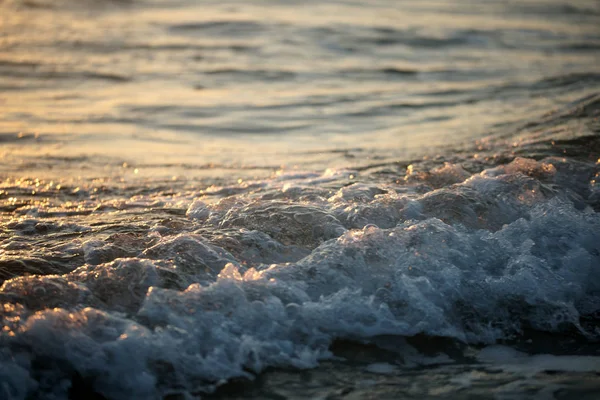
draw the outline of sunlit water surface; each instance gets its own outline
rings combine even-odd
[[[596,1],[286,1],[221,2],[118,0],[0,0],[0,231],[0,399],[179,399],[209,395],[224,398],[532,398],[595,398],[600,388],[600,4]]]

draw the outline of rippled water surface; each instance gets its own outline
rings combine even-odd
[[[3,0],[0,9],[0,399],[59,399],[310,398],[348,399],[375,398],[595,398],[600,391],[600,8],[598,1],[404,1],[246,2],[110,0]]]
[[[30,167],[55,167],[78,157],[86,157],[86,166],[95,170],[112,162],[128,161],[153,167],[185,163],[197,168],[209,165],[271,167],[301,165],[322,168],[345,165],[348,154],[364,164],[370,158],[417,156],[434,146],[470,141],[515,122],[530,119],[598,90],[600,56],[600,8],[596,1],[565,3],[558,1],[374,1],[286,2],[270,1],[236,2],[135,1],[5,0],[2,4],[0,55],[2,102],[1,134],[4,156],[12,165],[22,160]]]

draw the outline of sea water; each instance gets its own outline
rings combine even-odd
[[[600,10],[598,2],[524,1],[273,1],[59,0],[8,0],[0,3],[0,300],[0,399],[12,399],[347,398],[595,398],[600,392]]]

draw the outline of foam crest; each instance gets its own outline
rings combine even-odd
[[[0,289],[2,323],[0,365],[6,399],[25,399],[34,389],[57,398],[66,398],[74,381],[82,382],[107,398],[130,399],[209,392],[232,377],[251,377],[269,367],[308,368],[331,356],[330,345],[337,339],[366,341],[385,335],[444,337],[475,345],[515,339],[528,330],[598,339],[596,324],[600,301],[600,219],[592,202],[598,165],[555,159],[538,161],[518,159],[512,163],[468,175],[462,167],[449,164],[400,183],[352,183],[333,190],[320,187],[322,178],[329,185],[348,175],[331,171],[322,175],[293,175],[263,182],[259,190],[211,201],[203,197],[189,201],[181,214],[143,225],[149,234],[117,233],[98,239],[81,239],[55,248],[77,254],[86,263],[65,274],[22,276],[6,280]],[[40,223],[26,218],[18,228],[27,230]],[[373,371],[388,371],[374,364]],[[293,187],[296,193],[282,199]]]

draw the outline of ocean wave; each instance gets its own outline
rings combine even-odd
[[[187,209],[186,216],[165,218],[165,197],[146,196],[112,201],[94,200],[92,187],[79,194],[78,206],[54,205],[66,215],[75,206],[76,224],[60,223],[60,213],[48,213],[43,206],[25,208],[29,219],[4,225],[3,250],[16,256],[1,263],[5,281],[0,290],[3,302],[2,375],[10,399],[20,399],[35,390],[66,398],[73,376],[83,379],[95,391],[109,398],[154,398],[173,393],[210,392],[223,381],[236,377],[250,377],[268,367],[308,368],[331,356],[330,345],[337,339],[366,340],[383,335],[407,337],[419,334],[449,337],[464,343],[487,344],[514,338],[526,330],[575,335],[590,339],[600,337],[595,325],[600,307],[600,246],[600,220],[596,208],[598,164],[557,158],[539,160],[519,159],[473,174],[451,163],[426,171],[410,166],[396,184],[356,183],[340,187],[338,182],[359,172],[346,171],[287,175],[243,186],[247,189],[214,202],[205,196],[169,200]],[[18,258],[19,251],[29,251],[28,237],[43,237],[54,246],[39,251],[37,258]],[[124,211],[123,219],[99,230],[97,222],[115,214]],[[136,223],[137,210],[147,217]]]
[[[257,388],[257,398],[303,397],[338,398],[343,396],[405,398],[490,396],[520,398],[533,393],[577,398],[583,388],[597,391],[600,308],[600,106],[595,5],[560,6],[549,2],[479,2],[475,8],[448,2],[290,2],[238,3],[174,1],[10,1],[0,2],[2,25],[0,72],[4,75],[0,144],[0,398],[9,400],[86,398],[159,399],[228,396],[227,387]]]

